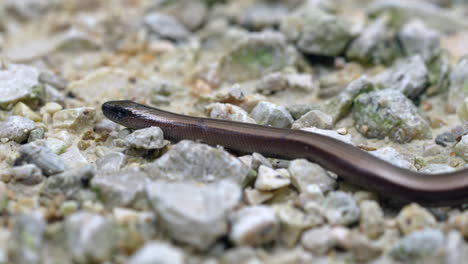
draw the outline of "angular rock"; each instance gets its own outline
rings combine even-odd
[[[157,12],[153,12],[146,15],[143,19],[144,25],[148,28],[151,33],[153,33],[162,38],[179,41],[187,39],[190,35],[190,32],[186,29],[184,25],[180,23],[177,19],[172,16]]]
[[[255,188],[262,191],[270,191],[278,189],[289,185],[291,181],[289,173],[286,169],[281,169],[275,170],[264,165],[260,165],[257,178],[255,182]]]
[[[342,135],[337,132],[333,130],[320,129],[315,127],[311,127],[307,128],[302,128],[301,130],[326,136],[336,139],[351,145],[355,145],[352,140],[351,134]]]
[[[410,162],[410,160],[406,157],[401,154],[395,149],[391,147],[384,147],[377,150],[369,152],[368,153],[373,155],[394,165],[402,168],[412,170],[416,170],[415,166],[412,164],[415,162]]]
[[[335,16],[327,13],[317,8],[311,8],[291,15],[282,20],[281,27],[281,31],[285,33],[288,37],[296,40],[298,49],[303,52],[309,54],[325,56],[337,56],[341,54],[352,37],[350,28],[346,22]]]
[[[300,129],[304,128],[315,127],[321,129],[331,129],[333,126],[333,118],[329,115],[319,110],[313,110],[303,115],[297,120],[292,124],[292,128],[295,129]]]
[[[439,254],[442,254],[445,241],[444,234],[440,230],[434,229],[425,229],[410,234],[406,236],[395,244],[391,250],[389,254],[394,260],[400,261],[406,263],[418,263],[416,262],[424,263],[424,260],[428,260],[435,257]]]
[[[291,182],[293,186],[297,188],[300,193],[305,192],[308,186],[313,184],[319,186],[322,192],[327,192],[333,189],[336,183],[334,179],[320,166],[314,163],[312,163],[304,159],[296,159],[291,162],[288,169],[291,175]]]
[[[89,163],[86,158],[82,155],[80,149],[79,151],[78,147],[72,146],[74,147],[69,148],[66,152],[60,155],[60,157],[63,161],[67,169],[76,168],[80,168],[89,165]]]
[[[262,3],[258,3],[253,5],[245,10],[239,20],[240,24],[252,29],[259,30],[265,28],[273,28],[279,25],[283,17],[288,13],[288,9],[286,5],[280,3],[276,4],[269,3],[269,4]]]
[[[231,50],[222,56],[217,67],[217,74],[220,80],[228,82],[239,82],[257,78],[266,74],[280,70],[291,64],[291,50],[287,49],[285,37],[281,33],[267,32],[252,33],[244,40],[239,43]]]
[[[112,152],[96,160],[96,164],[97,168],[100,172],[104,174],[108,172],[113,172],[117,171],[122,167],[125,162],[126,158],[125,154],[124,154],[120,152]]]
[[[219,103],[213,103],[206,107],[208,114],[210,118],[220,119],[247,123],[251,123],[256,124],[255,120],[251,118],[245,110],[235,105],[230,104],[226,103],[227,104]]]
[[[98,193],[100,198],[103,199],[104,203],[112,207],[119,206],[123,207],[135,205],[136,203],[144,198],[145,188],[148,185],[149,181],[146,174],[136,169],[130,169],[112,173],[108,175],[104,175],[93,177],[90,183],[92,188]]]
[[[12,249],[11,256],[13,263],[24,264],[40,264],[42,256],[42,249],[44,245],[44,235],[46,224],[42,216],[37,212],[30,214],[23,214],[16,217],[15,225],[12,232],[11,247]]]
[[[263,76],[257,84],[256,86],[256,90],[261,93],[267,95],[276,93],[282,91],[293,90],[306,91],[313,94],[317,92],[318,86],[314,83],[311,75],[302,73],[291,73],[276,72]]]
[[[36,124],[31,120],[27,118],[19,116],[9,116],[2,122],[0,122],[0,138],[6,138],[10,140],[14,141],[18,143],[22,143],[26,141],[31,131],[36,128]]]
[[[453,110],[457,109],[463,102],[463,101],[468,95],[468,56],[465,56],[460,59],[450,75],[450,84],[448,96],[448,106]]]
[[[301,241],[302,245],[313,253],[319,255],[324,255],[334,247],[337,245],[337,241],[336,237],[332,233],[332,229],[328,226],[324,226],[318,228],[310,229],[304,232],[302,236]]]
[[[99,263],[107,261],[112,257],[112,252],[116,245],[115,245],[117,233],[113,222],[98,214],[82,211],[80,211],[69,216],[65,220],[65,244],[69,253],[75,262],[80,263]]]
[[[140,249],[131,256],[128,263],[131,264],[182,264],[186,263],[185,256],[183,251],[169,244],[161,242],[151,242],[146,244]]]
[[[440,52],[440,33],[426,26],[423,21],[417,20],[412,20],[404,25],[400,30],[398,36],[401,42],[406,55],[410,56],[418,54],[421,55],[424,60],[427,61],[434,57]]]
[[[418,110],[410,100],[404,96],[401,92],[388,89],[377,91],[359,95],[354,101],[353,112],[353,118],[358,131],[367,137],[372,138],[383,138],[387,136],[393,141],[400,143],[408,142],[414,139],[429,139],[431,136],[431,129],[428,122],[424,118],[419,115]]]
[[[275,237],[279,229],[279,225],[274,210],[266,206],[259,205],[257,206],[251,206],[245,207],[234,213],[230,216],[231,228],[229,235],[230,240],[234,242],[237,245],[252,245],[252,246],[264,244],[272,241]]]
[[[43,94],[44,87],[38,80],[40,72],[36,68],[29,66],[17,64],[9,64],[4,68],[0,68],[0,94],[2,95],[0,98],[0,109],[6,109],[18,102],[22,102],[34,105],[40,100]]]
[[[169,183],[161,181],[157,181],[147,186],[146,191],[148,199],[150,203],[161,220],[161,226],[167,230],[171,238],[190,245],[202,250],[208,249],[218,238],[227,233],[227,214],[240,202],[241,196],[240,186],[228,180],[204,185],[192,183]]]
[[[37,184],[41,182],[45,179],[40,168],[33,164],[27,164],[22,166],[12,167],[10,170],[12,175],[15,182],[19,182],[24,184],[31,185]]]
[[[414,232],[422,229],[435,227],[437,222],[435,218],[429,211],[415,203],[405,206],[400,212],[396,219],[399,228],[403,234],[407,235]]]
[[[288,111],[283,106],[279,106],[265,101],[261,101],[254,108],[251,113],[252,118],[259,124],[264,125],[274,126],[275,127],[286,128],[290,127],[294,120]]]
[[[20,151],[21,155],[20,160],[25,162],[34,164],[41,169],[43,173],[47,176],[59,173],[65,171],[65,165],[62,159],[51,150],[47,147],[36,144],[34,142],[21,146]]]
[[[157,160],[149,164],[145,169],[150,177],[156,179],[181,180],[193,180],[205,182],[210,182],[225,179],[230,179],[239,183],[243,182],[250,169],[238,159],[222,149],[214,148],[204,144],[197,143],[187,140],[183,140],[175,145],[167,152]]]
[[[397,61],[392,67],[385,70],[371,79],[376,84],[381,86],[386,89],[396,90],[401,92],[408,97],[412,99],[416,98],[423,93],[429,84],[429,72],[424,61],[421,56],[417,55],[411,57],[405,58]]]
[[[359,225],[360,231],[366,234],[368,238],[372,239],[376,239],[384,233],[385,227],[384,217],[383,212],[378,203],[374,201],[369,200],[365,200],[360,203],[360,207],[361,215]]]
[[[348,194],[341,191],[337,191],[329,194],[322,203],[322,205],[325,211],[325,215],[328,221],[332,225],[350,225],[355,223],[359,220],[360,214],[360,210],[356,202],[352,196]]]
[[[160,149],[166,146],[169,142],[164,140],[163,131],[158,127],[153,126],[147,128],[139,129],[126,136],[124,140],[127,147],[131,148],[140,149],[151,150],[156,149]]]
[[[346,57],[364,64],[390,64],[397,58],[401,56],[402,52],[396,38],[397,32],[391,27],[389,19],[386,17],[380,17],[370,23],[356,39],[352,41],[352,42],[346,53]]]
[[[59,174],[56,174],[48,178],[47,179],[42,187],[41,193],[45,195],[52,196],[58,194],[63,194],[66,198],[71,198],[88,184],[90,180],[94,175],[94,170],[91,165],[80,168],[71,169]]]
[[[77,129],[81,129],[85,127],[93,124],[95,118],[96,112],[95,108],[89,107],[82,107],[78,108],[66,109],[55,112],[53,116],[53,126],[57,128]]]

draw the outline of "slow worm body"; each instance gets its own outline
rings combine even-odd
[[[444,206],[468,203],[468,168],[449,173],[437,174],[424,174],[400,168],[377,158],[358,148],[329,137],[313,133],[297,130],[277,128],[252,124],[221,120],[186,116],[165,111],[128,101],[111,101],[103,104],[102,109],[105,116],[111,120],[129,128],[138,129],[153,126],[158,126],[163,130],[165,138],[175,142],[184,139],[199,140],[210,145],[220,145],[232,150],[246,152],[257,152],[269,157],[288,159],[304,158],[317,163],[352,183],[395,200],[407,202],[412,201],[431,206]]]

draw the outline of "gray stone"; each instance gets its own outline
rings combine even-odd
[[[468,211],[464,211],[464,212],[452,215],[449,219],[447,226],[452,229],[454,229],[458,231],[466,238],[468,238]]]
[[[310,229],[304,232],[302,236],[301,241],[302,245],[313,253],[319,255],[323,255],[330,251],[330,250],[337,245],[337,241],[336,237],[332,233],[332,229],[328,226],[324,226],[318,228]]]
[[[361,263],[366,263],[380,256],[383,252],[383,248],[379,245],[373,241],[369,240],[367,236],[357,232],[349,232],[344,242],[344,247],[351,252],[355,261]]]
[[[352,60],[354,60],[364,64],[391,64],[396,58],[400,56],[402,52],[399,47],[396,37],[396,32],[390,25],[390,20],[386,17],[380,17],[370,23],[356,39],[351,44],[345,55]]]
[[[403,143],[408,142],[414,139],[427,139],[431,138],[431,129],[427,120],[422,117],[413,103],[400,92],[389,89],[376,91],[360,95],[355,99],[353,109],[353,117],[357,130],[368,138],[383,138],[387,136],[394,142]]]
[[[205,20],[209,10],[209,6],[208,5],[212,2],[207,2],[203,0],[188,0],[176,1],[165,0],[161,1],[157,1],[156,10],[174,16],[181,23],[185,25],[189,30],[194,30],[200,27]]]
[[[34,164],[41,169],[43,173],[47,176],[59,173],[65,171],[65,165],[62,159],[57,155],[50,149],[42,145],[34,143],[29,143],[25,145],[21,146],[20,151],[21,155],[20,160],[30,163]]]
[[[136,169],[129,169],[109,174],[93,177],[91,181],[91,186],[99,195],[106,205],[113,207],[118,206],[122,206],[122,207],[135,205],[135,204],[143,199],[145,187],[149,182],[146,174]]]
[[[77,129],[76,130],[82,129],[93,124],[95,120],[96,111],[95,108],[89,107],[80,107],[78,108],[74,108],[61,110],[54,113],[53,118],[53,126],[57,128]]]
[[[190,32],[186,29],[184,25],[180,23],[177,19],[172,16],[156,12],[154,12],[146,15],[143,19],[145,25],[149,30],[150,32],[155,34],[162,38],[166,38],[172,40],[176,40],[178,41],[187,39],[190,35]]]
[[[175,145],[167,152],[157,160],[149,164],[145,169],[151,178],[158,179],[181,180],[195,180],[205,182],[210,182],[225,179],[230,179],[239,183],[244,181],[250,169],[238,159],[222,149],[214,148],[204,144],[197,143],[187,140],[183,140]]]
[[[252,246],[264,244],[272,241],[279,230],[279,224],[273,209],[266,206],[258,205],[256,206],[248,206],[237,211],[230,215],[231,229],[229,236],[230,240],[234,242],[237,245],[252,245]]]
[[[49,72],[43,72],[39,75],[38,80],[42,83],[47,84],[52,86],[57,89],[61,90],[65,90],[68,85],[68,84],[67,80],[60,76]]]
[[[435,95],[443,92],[447,92],[449,88],[450,84],[450,76],[452,69],[452,61],[451,54],[446,50],[442,49],[439,53],[426,63],[427,67],[429,71],[429,79],[430,85],[425,93],[428,95]]]
[[[240,23],[245,26],[252,29],[259,30],[265,28],[272,28],[279,25],[282,19],[288,12],[287,6],[280,3],[275,4],[271,3],[266,4],[264,3],[260,3],[252,5],[245,10],[239,20]]]
[[[400,25],[408,21],[416,18],[422,20],[429,26],[445,32],[452,32],[454,31],[468,28],[468,24],[462,17],[458,17],[448,10],[440,7],[431,2],[425,1],[390,0],[380,0],[372,2],[368,9],[369,15],[375,17],[384,14],[390,15],[391,20],[398,25]]]
[[[379,205],[376,201],[366,200],[359,203],[361,214],[359,225],[360,231],[367,235],[368,238],[372,239],[376,239],[383,234],[385,228],[384,215],[382,210]]]
[[[241,191],[239,186],[231,181],[225,181],[203,185],[194,183],[170,183],[159,181],[149,184],[146,189],[147,196],[150,203],[161,220],[161,226],[167,230],[170,237],[176,240],[190,245],[202,250],[209,248],[218,238],[227,233],[228,229],[227,222],[227,214],[231,210],[240,202],[241,196]]]
[[[468,56],[465,56],[460,59],[458,63],[454,68],[450,76],[450,84],[448,96],[448,105],[452,110],[456,110],[463,102],[463,101],[468,95]]]
[[[437,256],[437,254],[441,254],[445,243],[444,234],[440,230],[432,229],[425,229],[420,231],[415,232],[406,236],[395,244],[389,253],[391,257],[395,260],[400,261],[406,263],[415,263],[421,261],[428,260]]]
[[[456,169],[448,165],[444,164],[428,164],[428,165],[420,169],[419,172],[424,173],[434,174],[447,173],[454,172]]]
[[[145,128],[137,130],[125,137],[125,143],[127,147],[137,149],[142,149],[149,150],[160,149],[166,146],[170,142],[164,140],[163,131],[158,127],[153,126],[151,127]]]
[[[126,155],[120,152],[112,152],[96,160],[96,165],[98,170],[102,173],[113,172],[117,171],[122,167],[126,160]]]
[[[294,129],[298,129],[311,127],[315,127],[321,129],[331,129],[333,126],[333,118],[329,115],[319,110],[312,110],[302,116],[292,124],[292,128]]]
[[[458,232],[454,230],[450,230],[446,235],[445,248],[445,263],[462,263],[466,262],[468,256],[468,252],[465,250],[466,246],[466,244],[464,240],[462,235]]]
[[[417,55],[414,56],[398,60],[392,67],[373,77],[371,81],[385,88],[402,92],[403,94],[412,99],[417,97],[422,94],[429,84],[429,73],[425,63],[421,56]]]
[[[254,108],[251,113],[252,118],[259,124],[266,125],[283,128],[289,128],[294,121],[292,117],[288,111],[283,106],[279,106],[265,101],[261,101]]]
[[[35,68],[30,66],[15,64],[8,64],[4,69],[0,68],[0,94],[2,95],[0,99],[0,108],[3,109],[9,108],[17,102],[24,102],[30,104],[36,104],[43,94],[43,86],[38,80],[40,72]]]
[[[41,257],[44,240],[44,235],[46,224],[42,216],[37,212],[29,214],[21,214],[15,218],[15,225],[12,231],[12,239],[10,240],[11,246],[11,256],[13,263],[24,264],[37,264],[41,263]]]
[[[401,42],[404,50],[407,56],[417,55],[417,54],[421,55],[424,60],[427,61],[437,55],[440,51],[440,33],[426,26],[422,21],[418,20],[412,20],[404,25],[400,30],[398,35]]]
[[[359,220],[360,214],[360,210],[356,202],[352,196],[348,194],[341,191],[337,191],[329,194],[322,203],[322,205],[325,211],[325,215],[328,221],[332,225],[350,225],[355,223]]]
[[[89,163],[85,157],[81,154],[81,152],[78,147],[74,146],[71,146],[67,151],[60,155],[60,157],[63,161],[67,169],[84,167],[88,165],[89,165]]]
[[[70,198],[72,197],[81,190],[82,190],[94,175],[94,170],[91,165],[80,168],[71,169],[59,174],[56,174],[48,178],[47,179],[41,189],[41,193],[45,195],[49,195],[64,194],[65,197]]]
[[[286,39],[282,34],[269,31],[268,32],[252,33],[235,45],[235,47],[224,54],[219,61],[216,71],[217,75],[221,81],[229,82],[231,83],[245,81],[261,77],[269,73],[275,72],[291,65],[295,57],[292,50],[287,47]]]
[[[329,56],[336,56],[341,54],[352,37],[350,29],[347,23],[336,16],[327,13],[317,8],[312,7],[287,17],[281,22],[281,31],[290,37],[296,40],[298,49],[305,53],[316,55]]]
[[[263,76],[257,84],[256,86],[256,90],[261,93],[267,95],[274,94],[278,92],[291,90],[306,91],[310,93],[315,93],[319,87],[313,82],[311,74],[297,73],[291,73],[275,72],[270,74]]]
[[[128,263],[131,264],[182,264],[186,263],[185,256],[183,251],[169,244],[161,242],[151,242],[146,244],[140,249],[131,256]]]
[[[19,116],[9,116],[2,122],[0,122],[0,138],[6,138],[10,140],[14,141],[18,143],[22,143],[26,141],[31,131],[36,128],[36,124],[31,120],[27,118]]]
[[[258,170],[258,175],[255,182],[255,188],[261,191],[270,191],[282,188],[287,186],[291,183],[289,172],[285,169],[281,169],[275,170],[269,167],[262,165],[261,164]]]
[[[42,174],[42,172],[40,168],[33,164],[27,164],[22,166],[12,167],[11,170],[11,174],[16,182],[19,182],[25,184],[32,185],[37,184],[43,181],[45,178]]]
[[[299,192],[306,192],[308,186],[314,184],[320,187],[322,192],[327,192],[333,189],[336,183],[334,179],[320,166],[314,163],[312,163],[304,159],[296,159],[291,162],[288,169],[291,175],[291,182],[293,186],[297,188]]]
[[[27,141],[28,143],[32,142],[36,140],[44,139],[45,132],[44,128],[36,128],[32,130],[31,130]]]
[[[227,103],[226,104],[220,103],[214,103],[207,106],[206,109],[210,118],[220,119],[248,123],[256,123],[254,119],[251,118],[245,110],[235,105]]]
[[[98,214],[82,211],[80,211],[69,216],[65,220],[65,243],[69,253],[75,262],[80,263],[100,263],[109,260],[112,256],[112,252],[116,245],[116,229],[113,222]]]
[[[398,151],[391,147],[384,147],[377,150],[369,152],[368,153],[373,155],[394,165],[402,168],[412,170],[416,170],[415,166],[412,164],[415,162],[412,162],[406,157],[399,153]]]

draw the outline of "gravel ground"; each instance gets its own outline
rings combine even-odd
[[[468,71],[468,2],[464,0],[353,0],[236,0],[5,0],[0,3],[0,263],[51,264],[55,263],[210,264],[370,263],[374,264],[421,263],[468,263],[468,204],[451,207],[425,207],[415,203],[402,204],[352,185],[319,165],[303,159],[286,161],[265,157],[258,153],[243,155],[189,140],[171,142],[165,139],[161,129],[154,127],[132,131],[107,120],[99,108],[107,100],[130,100],[178,113],[294,129],[327,135],[362,149],[399,167],[427,173],[441,173],[468,167]]]

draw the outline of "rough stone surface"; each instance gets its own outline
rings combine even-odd
[[[428,165],[420,169],[419,172],[424,173],[434,174],[445,173],[454,172],[456,169],[448,165],[444,164],[428,164]]]
[[[19,101],[31,104],[35,104],[41,97],[43,93],[43,87],[38,80],[40,72],[36,68],[29,66],[17,64],[10,64],[4,69],[0,69],[0,94],[2,95],[0,99],[0,108],[4,109],[9,108]]]
[[[33,164],[27,164],[25,165],[19,166],[11,168],[10,172],[15,182],[19,182],[25,184],[32,185],[37,184],[43,181],[44,177],[40,168]]]
[[[94,175],[94,170],[92,166],[86,166],[79,168],[71,169],[59,174],[56,174],[48,178],[47,179],[42,187],[41,192],[46,195],[63,194],[67,197],[72,197],[81,190],[83,189]]]
[[[186,263],[184,253],[179,249],[169,244],[161,242],[150,242],[133,254],[130,258],[128,263],[131,264],[182,264]]]
[[[241,191],[238,185],[230,181],[224,181],[203,185],[192,183],[169,183],[158,181],[147,186],[146,191],[148,199],[157,214],[161,219],[161,224],[168,232],[171,237],[176,240],[190,245],[202,250],[206,249],[212,245],[219,237],[227,233],[227,213],[231,210],[239,203],[241,196]]]
[[[324,255],[334,247],[337,245],[337,241],[336,237],[332,235],[332,229],[328,226],[323,226],[323,227],[311,229],[304,232],[301,239],[301,242],[304,247],[309,250],[315,254],[320,255]]]
[[[442,252],[444,244],[444,234],[440,230],[432,229],[425,229],[413,233],[406,236],[394,245],[390,252],[390,256],[395,260],[407,263],[414,263],[420,261],[428,260],[435,257]]]
[[[65,223],[66,238],[65,242],[69,253],[77,263],[103,262],[109,260],[112,255],[112,250],[114,249],[116,240],[116,231],[113,222],[98,214],[83,211],[79,211],[66,218]]]
[[[266,206],[259,205],[257,206],[251,206],[245,207],[234,213],[230,216],[231,228],[229,235],[230,240],[239,245],[259,245],[267,243],[274,239],[279,229],[279,227],[274,210]]]
[[[41,215],[37,212],[30,214],[23,214],[16,217],[15,226],[12,233],[11,247],[12,249],[11,256],[13,263],[24,264],[37,264],[41,263],[42,254],[41,250],[44,238],[44,234],[46,225],[45,221]]]
[[[256,123],[255,120],[251,118],[245,110],[237,106],[230,104],[214,103],[207,106],[207,111],[210,118],[220,119],[247,123]]]
[[[180,180],[195,180],[205,182],[210,182],[225,179],[230,179],[240,183],[244,181],[249,171],[248,167],[238,159],[222,149],[214,148],[204,144],[197,143],[187,140],[183,140],[175,145],[166,153],[161,157],[148,165],[145,169],[151,178],[157,179]]]
[[[255,188],[261,191],[270,191],[278,189],[289,185],[291,181],[289,173],[286,169],[281,169],[275,170],[264,165],[260,165],[257,178],[255,182]]]
[[[20,148],[21,157],[19,158],[23,161],[34,164],[41,169],[45,176],[56,174],[65,171],[65,165],[62,159],[51,150],[49,148],[33,143],[28,144],[24,145]]]
[[[152,12],[154,13],[147,14],[143,19],[145,25],[149,30],[152,33],[156,34],[162,38],[166,38],[172,40],[183,40],[189,38],[189,32],[184,25],[180,23],[177,19],[169,15],[164,14],[156,12]]]
[[[322,205],[325,211],[325,215],[329,223],[333,225],[350,225],[355,223],[359,220],[360,214],[360,210],[356,202],[352,196],[346,193],[340,191],[336,191],[329,194],[323,201]]]
[[[31,131],[36,128],[36,124],[31,120],[27,118],[19,116],[10,116],[2,122],[0,122],[0,138],[6,138],[15,142],[22,143],[26,141]]]
[[[360,231],[366,234],[368,238],[372,239],[376,239],[384,233],[385,227],[384,217],[383,212],[378,203],[374,201],[369,200],[365,200],[359,204],[361,215],[359,225]]]
[[[401,92],[389,89],[377,91],[359,95],[354,101],[353,112],[353,118],[356,124],[358,131],[370,138],[383,138],[387,136],[393,141],[400,143],[408,142],[414,139],[427,139],[431,137],[431,129],[428,122],[419,114],[417,109],[411,101],[404,96]]]
[[[336,139],[351,145],[355,145],[352,140],[351,134],[348,134],[344,135],[340,134],[336,131],[333,130],[321,129],[313,127],[308,127],[310,128],[306,128],[300,129],[304,131],[305,131],[322,135]]]
[[[279,106],[265,101],[261,101],[254,108],[251,113],[252,118],[259,124],[266,125],[283,128],[289,128],[293,122],[293,119],[289,112],[283,106]]]
[[[379,150],[368,152],[371,154],[396,166],[400,167],[405,169],[416,170],[416,169],[412,162],[406,157],[401,154],[395,149],[391,147],[385,147],[378,149]]]
[[[459,60],[457,64],[450,75],[450,84],[448,96],[448,105],[454,110],[458,108],[463,102],[463,101],[468,94],[468,55]]]
[[[406,235],[419,230],[427,228],[436,227],[436,220],[434,216],[428,211],[422,207],[417,204],[413,203],[404,207],[400,212],[396,219],[398,226],[402,233]]]
[[[304,159],[298,159],[291,162],[288,169],[291,175],[291,181],[292,185],[298,189],[301,193],[306,191],[308,185],[314,184],[318,186],[322,192],[327,192],[333,189],[335,185],[335,181],[323,168],[316,164],[308,161]]]
[[[458,230],[465,238],[465,239],[468,238],[468,212],[462,212],[464,213],[457,214],[450,217],[448,222],[448,226],[451,228]]]
[[[118,152],[112,152],[96,160],[96,164],[97,168],[100,172],[104,174],[108,172],[112,172],[117,171],[122,167],[126,160],[126,155],[122,153]]]
[[[429,84],[429,72],[423,59],[420,55],[415,55],[410,57],[398,60],[393,66],[385,70],[371,79],[376,84],[381,86],[386,89],[396,90],[401,92],[408,97],[412,99],[416,98],[423,93]]]
[[[315,127],[321,129],[331,129],[333,126],[333,118],[329,115],[319,110],[313,110],[303,115],[291,125],[293,129],[298,129],[311,127]]]
[[[146,185],[150,182],[147,178],[146,174],[136,169],[131,169],[92,178],[90,183],[92,188],[96,191],[106,204],[113,207],[116,206],[130,206],[135,204],[144,198],[144,192]]]
[[[423,57],[426,61],[434,57],[440,50],[440,34],[436,31],[426,26],[423,21],[417,20],[412,20],[403,26],[400,31],[398,35],[404,49],[405,53],[409,56],[419,54]]]
[[[77,129],[81,129],[92,124],[93,124],[96,113],[96,109],[89,107],[81,107],[79,108],[73,108],[61,110],[56,112],[53,116],[53,121],[54,127],[61,128]]]
[[[154,127],[150,127],[137,130],[125,137],[125,142],[126,146],[130,148],[150,150],[155,149],[160,149],[166,146],[170,142],[164,140],[163,131],[158,127],[152,126]]]

